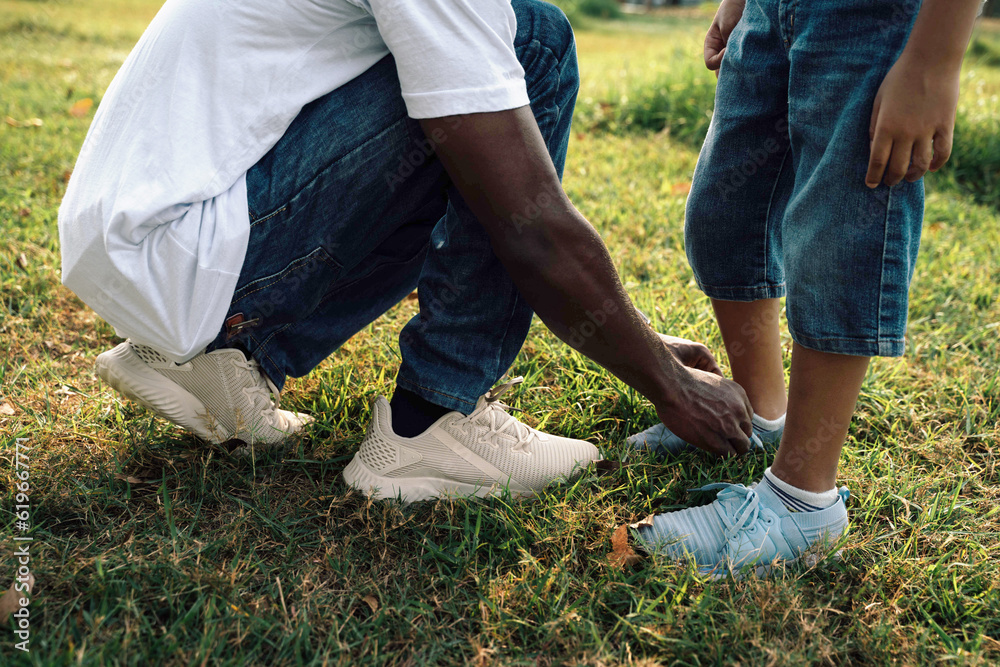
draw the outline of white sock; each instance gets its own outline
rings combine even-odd
[[[761,481],[768,484],[789,510],[793,512],[805,512],[822,510],[833,505],[838,499],[838,493],[835,487],[825,492],[817,493],[800,489],[776,477],[768,466]]]
[[[753,424],[766,431],[774,431],[784,427],[785,421],[785,413],[774,419],[769,420],[754,414],[752,417]]]

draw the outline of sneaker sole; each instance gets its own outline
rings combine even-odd
[[[500,494],[509,487],[497,483],[487,486],[470,484],[442,478],[424,477],[391,478],[378,475],[366,466],[357,453],[343,471],[343,477],[347,485],[372,499],[385,500],[398,498],[407,503],[446,497],[456,497],[465,498],[474,497],[483,498]],[[513,497],[528,497],[534,495],[531,490],[510,492]]]
[[[178,385],[149,368],[128,345],[121,345],[99,355],[95,364],[97,373],[100,378],[123,396],[142,405],[159,416],[193,433],[202,439],[214,444],[225,442],[228,438],[212,430],[206,423],[210,419],[208,410],[201,401]]]

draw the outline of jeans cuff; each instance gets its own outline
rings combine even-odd
[[[877,338],[873,339],[855,338],[817,338],[804,335],[799,332],[789,323],[789,331],[794,341],[798,344],[809,349],[821,352],[854,356],[872,357],[876,356],[887,357],[898,357],[903,355],[905,351],[905,338]]]
[[[472,412],[475,408],[478,397],[470,401],[466,399],[423,386],[407,380],[401,377],[396,377],[396,385],[408,391],[409,391],[434,404],[467,415]]]
[[[749,302],[767,299],[780,298],[785,296],[785,283],[775,285],[771,284],[752,286],[717,286],[707,285],[699,281],[698,286],[707,296],[713,299],[727,301]]]

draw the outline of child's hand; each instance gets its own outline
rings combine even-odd
[[[868,188],[876,188],[883,180],[889,186],[897,185],[904,177],[911,182],[918,180],[928,171],[937,171],[948,159],[951,152],[959,89],[959,70],[951,67],[939,67],[909,58],[904,53],[888,73],[877,94],[870,123],[870,161],[865,181]]]
[[[706,67],[710,70],[718,72],[730,35],[742,16],[745,6],[745,0],[723,0],[707,33],[704,46],[704,56]]]

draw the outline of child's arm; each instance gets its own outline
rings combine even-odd
[[[959,89],[959,79],[961,64],[981,2],[977,0],[924,0],[904,51],[886,76],[876,96],[870,124],[871,153],[866,183],[868,187],[875,188],[883,181],[890,186],[897,184],[905,177],[907,181],[916,181],[928,171],[937,171],[950,157]]]

